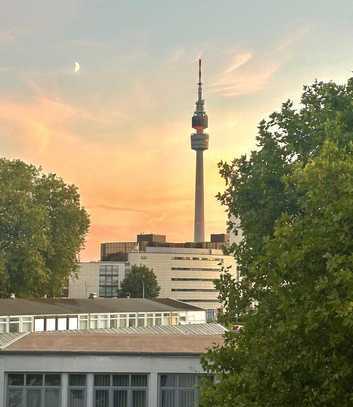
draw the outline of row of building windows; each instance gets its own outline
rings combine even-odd
[[[219,268],[201,268],[183,267],[173,267],[170,269],[174,270],[185,271],[208,271],[219,272],[222,270]]]
[[[131,327],[142,327],[168,325],[177,325],[186,321],[186,317],[175,312],[170,312],[166,313],[130,313],[108,314],[84,314],[73,316],[37,316],[5,317],[0,317],[0,333],[30,332],[75,330],[94,329],[124,328]]]
[[[221,258],[199,257],[195,257],[175,256],[177,257],[173,257],[172,260],[187,260],[204,261],[216,261],[220,263],[223,263],[223,259]]]
[[[183,302],[192,303],[190,302],[201,303],[209,303],[213,304],[219,300],[201,299],[194,299],[196,298],[188,299],[183,299],[179,298],[176,300]]]
[[[12,373],[7,375],[7,388],[6,407],[60,407],[62,403],[62,379],[60,374],[16,373]],[[93,382],[93,407],[147,407],[148,401],[148,374],[95,374]],[[194,407],[198,405],[200,383],[202,378],[212,380],[212,378],[197,374],[159,374],[159,407]],[[69,374],[68,378],[67,407],[86,407],[88,387],[87,374]]]
[[[172,289],[172,292],[217,292],[219,291],[215,289],[211,289],[193,288],[175,288],[177,289]]]
[[[201,278],[173,278],[170,280],[175,281],[187,281],[200,282],[198,281],[207,282],[213,282],[217,281],[215,279]]]

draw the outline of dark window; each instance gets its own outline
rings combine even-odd
[[[82,374],[69,374],[69,386],[68,395],[69,393],[68,402],[68,407],[86,407],[86,375]]]
[[[29,386],[41,386],[43,383],[43,375],[41,374],[27,374],[26,379],[26,385]]]
[[[84,389],[69,389],[69,407],[85,407],[85,399],[86,393]]]
[[[60,386],[61,384],[61,375],[59,374],[46,374],[45,377],[45,385],[48,386]]]
[[[24,385],[24,374],[9,374],[8,377],[8,385],[15,386],[19,386]]]
[[[147,376],[145,375],[132,375],[131,378],[131,386],[136,386],[141,387],[139,386],[146,387],[147,385]]]
[[[192,374],[161,374],[159,380],[159,407],[194,407],[198,406],[198,401],[199,397],[198,390],[200,382],[204,375]]]
[[[113,386],[121,387],[122,386],[129,386],[129,375],[113,375]]]
[[[7,407],[60,407],[61,403],[61,376],[58,374],[49,374],[27,373],[25,374],[8,374],[7,379]]]
[[[94,407],[147,407],[147,385],[148,387],[147,375],[143,374],[127,375],[129,374],[116,374],[112,375],[95,375],[94,384],[95,382],[94,397],[95,402]]]
[[[95,375],[94,380],[94,385],[97,386],[110,386],[110,375]]]
[[[70,374],[69,377],[69,385],[72,386],[85,386],[86,384],[86,375],[80,374]]]

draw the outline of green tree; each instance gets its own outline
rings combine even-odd
[[[300,110],[295,110],[291,101],[284,103],[281,111],[273,113],[268,121],[259,124],[259,149],[247,157],[220,164],[221,172],[227,183],[226,191],[218,197],[228,209],[229,219],[237,219],[237,225],[230,221],[230,228],[241,228],[243,236],[241,243],[232,247],[240,268],[242,279],[237,283],[226,271],[219,282],[220,298],[225,307],[223,322],[230,325],[241,319],[245,327],[240,334],[227,333],[224,346],[209,352],[204,361],[205,368],[217,375],[220,380],[216,385],[204,389],[203,406],[353,406],[351,383],[353,378],[353,354],[350,343],[353,327],[352,309],[353,305],[353,144],[353,78],[345,85],[317,82],[304,89]]]
[[[157,279],[153,271],[143,265],[133,265],[123,281],[121,285],[120,295],[121,297],[142,298],[154,298],[158,296],[160,291],[160,287],[158,284]]]
[[[8,296],[11,292],[20,297],[53,296],[60,295],[63,287],[66,283],[69,275],[76,272],[78,254],[83,247],[85,238],[89,225],[88,214],[80,204],[80,198],[77,188],[73,185],[68,185],[60,178],[53,174],[44,174],[41,169],[18,160],[12,160],[0,159],[0,296]]]

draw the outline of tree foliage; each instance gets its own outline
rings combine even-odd
[[[160,291],[160,287],[158,283],[157,279],[153,271],[144,265],[133,265],[123,281],[121,285],[120,296],[124,297],[137,298],[142,298],[144,294],[144,298],[154,298],[158,296]]]
[[[77,188],[73,185],[68,185],[60,178],[53,174],[44,174],[41,169],[18,160],[12,161],[0,158],[0,296],[8,296],[11,292],[20,297],[53,296],[59,295],[70,274],[76,271],[78,253],[82,249],[89,224],[88,214],[80,204],[80,198]]]
[[[242,279],[237,283],[226,271],[219,282],[220,298],[225,306],[223,321],[231,325],[241,319],[244,327],[240,334],[227,333],[224,346],[210,352],[204,360],[205,368],[219,376],[219,383],[204,390],[203,406],[346,406],[353,405],[353,351],[350,343],[353,330],[353,78],[344,85],[318,82],[304,89],[299,110],[289,101],[283,104],[280,112],[276,112],[259,125],[258,150],[229,164],[220,163],[221,172],[227,183],[226,191],[218,197],[228,209],[231,227],[237,227],[232,220],[236,218],[243,235],[241,243],[232,248],[238,262]]]

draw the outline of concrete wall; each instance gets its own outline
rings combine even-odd
[[[99,288],[99,262],[90,262],[88,263],[80,263],[77,278],[73,275],[69,280],[69,298],[88,298],[89,293],[96,293],[98,296]]]
[[[69,298],[88,298],[90,293],[95,293],[99,296],[99,272],[100,266],[105,265],[112,265],[116,266],[119,270],[119,280],[120,282],[124,279],[125,275],[125,262],[83,262],[79,264],[78,279],[74,276],[69,279]]]
[[[148,387],[148,407],[157,407],[158,393],[158,374],[163,373],[203,373],[198,356],[132,356],[104,355],[106,356],[88,355],[12,355],[0,354],[0,407],[6,407],[5,374],[12,372],[24,373],[33,372],[42,373],[49,372],[62,373],[62,407],[67,407],[67,379],[69,373],[88,373],[87,382],[88,382],[87,407],[93,407],[93,373],[145,373],[149,374]]]

